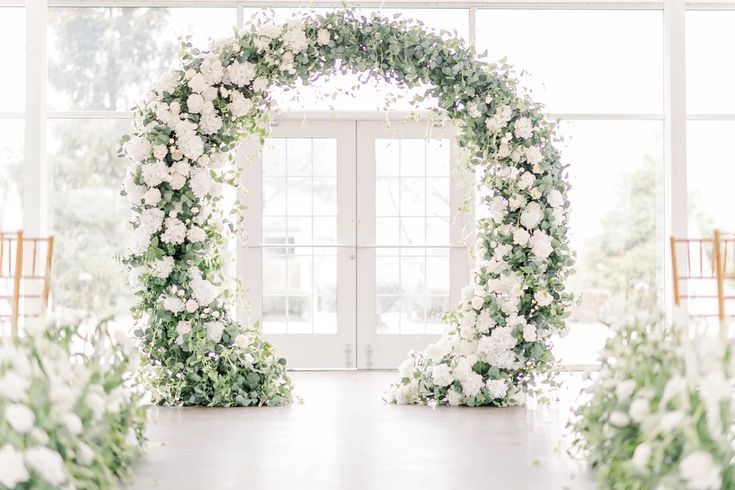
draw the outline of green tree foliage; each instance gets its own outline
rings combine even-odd
[[[623,176],[619,184],[618,202],[602,219],[603,226],[600,234],[585,245],[586,252],[580,259],[577,275],[574,279],[574,289],[587,291],[594,299],[584,299],[574,315],[576,321],[608,321],[608,315],[615,315],[616,304],[650,311],[656,309],[661,289],[661,251],[659,245],[662,241],[660,180],[661,176],[657,160],[647,156],[639,167]]]

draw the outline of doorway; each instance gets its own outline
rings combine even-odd
[[[244,173],[247,242],[238,247],[238,275],[245,288],[250,311],[239,311],[242,320],[257,319],[265,336],[293,368],[350,368],[371,369],[396,368],[408,351],[424,348],[445,328],[442,315],[457,302],[460,289],[466,284],[469,274],[469,260],[465,243],[469,213],[456,213],[466,199],[469,177],[457,171],[457,150],[451,128],[435,127],[427,122],[395,122],[388,126],[383,120],[278,120],[264,147]]]

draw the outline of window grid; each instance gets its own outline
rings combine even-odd
[[[428,266],[429,258],[446,258],[447,264],[444,277],[449,278],[449,248],[425,247],[414,244],[408,231],[403,226],[403,218],[423,218],[423,245],[429,245],[428,225],[429,213],[429,182],[444,180],[448,197],[449,192],[449,176],[430,171],[428,166],[429,152],[434,141],[440,141],[440,145],[450,145],[447,139],[431,140],[429,144],[425,139],[412,138],[382,139],[376,140],[376,157],[378,145],[397,146],[395,153],[399,160],[391,162],[397,167],[397,176],[377,176],[375,182],[396,181],[397,200],[394,215],[377,213],[378,204],[376,200],[376,220],[381,218],[396,219],[398,228],[398,243],[386,244],[376,250],[376,283],[382,267],[381,262],[391,261],[397,264],[397,291],[393,294],[376,292],[376,306],[380,311],[392,298],[396,301],[384,314],[396,313],[395,306],[396,302],[398,306],[397,332],[394,325],[376,324],[377,334],[432,334],[441,332],[441,326],[431,321],[435,303],[441,303],[440,311],[449,310],[449,290],[444,294],[432,294],[428,282]],[[405,179],[421,179],[423,191],[423,215],[403,214],[404,186]],[[409,141],[418,142],[423,145],[422,173],[404,173],[404,147]],[[404,276],[404,261],[421,259],[417,263],[422,285],[420,294],[411,293],[409,285],[403,283],[409,279]],[[409,328],[406,319],[416,312],[407,309],[410,303],[421,305],[421,329]],[[430,215],[436,219],[447,219],[446,227],[449,232],[449,207],[447,202],[447,215]],[[379,310],[376,315],[379,321],[381,316]],[[379,236],[376,243],[383,243]],[[380,283],[376,284],[379,291]]]
[[[333,325],[327,322],[325,327],[317,324],[317,315],[320,310],[320,301],[332,302],[336,303],[337,294],[317,291],[317,259],[331,258],[336,262],[336,248],[314,246],[327,244],[318,242],[315,233],[314,218],[337,218],[336,209],[334,214],[314,214],[316,198],[314,178],[333,179],[336,197],[336,167],[333,172],[315,174],[315,139],[333,140],[333,138],[269,138],[265,145],[281,143],[283,147],[283,174],[264,172],[268,165],[264,151],[263,168],[263,178],[282,178],[284,183],[284,214],[263,214],[263,218],[281,219],[285,222],[283,243],[269,243],[264,231],[263,255],[264,281],[265,279],[265,262],[276,257],[283,257],[285,269],[285,283],[280,291],[263,291],[262,298],[264,304],[276,298],[285,298],[285,330],[276,327],[264,319],[263,328],[265,333],[305,334],[336,333],[336,311],[332,313],[335,318]],[[312,214],[289,213],[289,201],[291,178],[309,179],[311,186],[310,198]],[[308,141],[308,170],[292,173],[292,158],[289,141],[304,141]],[[291,242],[293,232],[292,225],[300,218],[309,218],[310,239],[308,244],[296,243],[296,238]],[[303,328],[293,329],[293,307],[299,306],[299,299],[309,306],[308,330]],[[303,267],[299,265],[305,257],[308,258],[309,282],[309,291],[306,295],[300,280],[298,285],[292,285],[291,276],[292,271],[302,271]]]

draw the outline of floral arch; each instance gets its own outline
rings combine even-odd
[[[388,389],[387,400],[399,403],[502,405],[518,403],[535,377],[551,368],[550,336],[564,328],[565,310],[572,298],[563,288],[572,263],[567,241],[567,188],[558,151],[552,146],[555,125],[544,118],[542,107],[517,88],[508,66],[483,63],[457,39],[427,31],[419,22],[362,16],[347,10],[276,24],[268,21],[204,51],[185,49],[180,68],[164,74],[136,113],[134,133],[124,137],[122,150],[132,161],[123,191],[132,204],[131,241],[126,259],[140,301],[134,310],[148,381],[158,403],[196,405],[279,405],[291,401],[291,383],[284,361],[261,336],[257,325],[242,326],[231,318],[234,291],[226,286],[221,249],[226,235],[233,230],[238,220],[221,209],[223,186],[238,186],[238,170],[228,163],[238,141],[247,136],[267,137],[271,85],[287,86],[340,71],[355,70],[411,88],[423,83],[438,101],[437,112],[449,118],[458,129],[458,141],[464,152],[464,165],[480,174],[478,188],[485,213],[477,222],[476,263],[457,310],[447,314],[448,332],[422,352],[414,353],[401,365],[399,379]]]

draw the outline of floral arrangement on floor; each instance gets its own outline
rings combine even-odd
[[[536,374],[551,367],[550,336],[564,327],[564,311],[571,299],[563,289],[572,261],[566,238],[567,188],[558,151],[552,146],[554,124],[544,119],[542,107],[521,93],[508,65],[484,63],[456,37],[431,32],[418,22],[342,10],[322,15],[311,15],[282,24],[267,20],[205,50],[186,49],[180,68],[164,74],[137,112],[134,133],[125,137],[122,152],[133,160],[123,188],[133,207],[129,253],[126,259],[140,300],[135,312],[155,400],[165,403],[220,405],[282,404],[291,401],[291,382],[285,371],[285,361],[276,355],[254,325],[240,325],[230,315],[233,294],[225,285],[221,245],[238,220],[221,210],[223,188],[238,186],[238,170],[230,164],[237,142],[252,134],[264,140],[269,131],[270,87],[308,83],[322,76],[353,70],[403,86],[426,88],[425,95],[438,99],[437,112],[459,128],[458,140],[465,153],[465,167],[482,172],[481,188],[491,192],[481,200],[488,213],[477,226],[477,265],[458,311],[449,316],[453,326],[448,335],[404,364],[389,399],[401,403],[441,403],[478,405],[515,403]]]
[[[0,489],[85,489],[115,488],[120,478],[127,477],[142,449],[146,410],[140,403],[139,393],[128,384],[134,347],[127,338],[122,342],[112,342],[104,327],[100,327],[91,342],[92,355],[72,354],[72,344],[82,342],[75,334],[77,328],[66,326],[53,326],[14,340],[6,338],[0,341]]]
[[[719,339],[691,333],[689,329],[665,327],[659,322],[647,323],[635,322],[621,329],[608,342],[601,356],[603,360],[599,375],[585,390],[583,403],[577,410],[575,419],[571,425],[575,434],[574,446],[586,456],[604,488],[640,490],[649,489],[667,489],[714,490],[735,488],[735,474],[733,465],[735,436],[732,426],[732,382],[735,370],[732,344]]]

